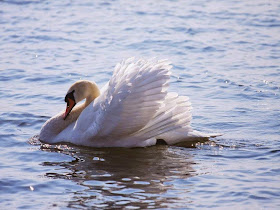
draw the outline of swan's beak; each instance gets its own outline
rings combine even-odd
[[[76,104],[75,101],[69,98],[68,97],[67,104],[67,105],[65,113],[63,119],[65,120],[70,113],[73,108]]]

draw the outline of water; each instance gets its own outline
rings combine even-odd
[[[131,1],[39,1],[1,0],[0,5],[0,170],[0,205],[1,209],[89,208],[158,208],[273,209],[279,209],[280,205],[280,66],[280,1],[233,1],[147,1],[143,2]],[[78,79],[95,80],[100,87],[111,77],[113,66],[118,62],[130,56],[168,58],[174,65],[170,90],[189,96],[193,105],[193,128],[206,132],[219,132],[225,134],[211,142],[199,143],[190,148],[163,145],[147,148],[125,149],[100,149],[80,147],[72,145],[52,145],[40,144],[35,135],[39,133],[42,124],[49,118],[65,107],[64,96],[70,85]]]

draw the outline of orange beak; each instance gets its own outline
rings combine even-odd
[[[65,120],[70,113],[73,108],[76,104],[75,101],[69,98],[68,98],[66,110],[64,114],[63,120],[64,119]]]

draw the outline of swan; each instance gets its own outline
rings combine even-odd
[[[56,115],[45,122],[40,131],[39,138],[41,142],[53,144],[53,143],[66,142],[78,145],[94,147],[145,147],[155,145],[158,139],[164,140],[165,143],[169,145],[187,141],[192,141],[197,138],[206,138],[218,136],[215,134],[204,134],[198,131],[193,130],[191,126],[191,104],[187,96],[180,96],[174,92],[168,92],[171,64],[168,60],[148,60],[129,58],[116,65],[112,77],[108,82],[100,91],[96,83],[84,80],[75,82],[69,89],[65,97],[65,101],[67,104],[65,112],[61,112]],[[80,101],[85,99],[84,103],[77,105]]]

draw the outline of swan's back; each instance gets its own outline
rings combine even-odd
[[[97,98],[82,112],[77,121],[71,125],[56,137],[60,139],[66,139],[72,143],[89,146],[102,147],[124,147],[147,146],[155,144],[157,137],[173,130],[184,128],[186,129],[186,134],[191,131],[190,124],[191,115],[190,111],[191,107],[187,97],[182,97],[175,93],[167,93],[172,66],[169,61],[165,60],[156,61],[154,60],[141,60],[135,61],[133,57],[116,65],[112,77],[106,87],[102,89],[101,95]]]

